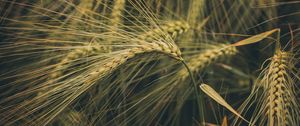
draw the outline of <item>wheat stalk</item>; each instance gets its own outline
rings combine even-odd
[[[147,39],[148,41],[151,40],[149,45],[142,42],[136,42],[142,47],[134,48],[130,49],[135,51],[124,52],[124,56],[119,56],[114,59],[111,59],[111,61],[106,63],[102,64],[103,67],[98,68],[98,70],[94,70],[89,73],[88,72],[87,78],[84,78],[88,81],[85,83],[92,83],[96,80],[97,80],[101,79],[102,75],[103,74],[107,72],[109,73],[113,71],[114,71],[115,68],[118,68],[118,65],[123,64],[123,62],[126,62],[126,59],[122,59],[122,57],[126,57],[126,58],[130,59],[130,57],[134,57],[137,54],[148,52],[153,52],[151,51],[157,52],[161,52],[171,56],[172,57],[176,59],[181,60],[179,56],[181,55],[179,49],[177,48],[172,47],[172,49],[170,50],[167,44],[161,43],[157,43],[156,41],[158,40],[152,39]],[[160,27],[165,29],[156,29],[156,31],[162,31],[160,32],[154,32],[150,31],[146,33],[152,32],[153,36],[149,36],[149,38],[153,37],[154,36],[160,36],[156,34],[165,35],[172,35],[173,33],[173,37],[178,33],[174,33],[177,32],[182,33],[182,32],[187,30],[183,29],[179,29],[175,26],[172,24],[181,24],[176,22],[168,25],[167,26],[166,24],[167,28],[164,26]],[[177,53],[178,56],[175,56],[175,53]],[[104,95],[103,92],[102,95]],[[98,98],[101,99],[103,98]]]
[[[123,12],[125,8],[125,6],[126,0],[114,0],[114,4],[112,9],[111,11],[111,15],[110,19],[111,23],[110,22],[111,27],[111,31],[114,32],[118,32],[116,31],[120,28],[118,27],[121,26],[123,22],[122,21]],[[112,44],[114,40],[109,39],[108,42],[109,45],[111,45]],[[111,52],[112,48],[113,47],[109,46],[108,48]]]
[[[284,93],[287,92],[285,84],[287,83],[284,77],[287,73],[286,68],[287,70],[287,65],[288,57],[286,53],[284,52],[280,52],[276,54],[275,54],[270,65],[270,73],[269,78],[270,76],[271,83],[269,84],[265,87],[268,91],[269,96],[268,103],[269,126],[280,125],[282,126],[287,124],[286,116],[290,116],[285,114],[289,114],[287,108],[285,101],[286,102],[288,103],[287,98]]]

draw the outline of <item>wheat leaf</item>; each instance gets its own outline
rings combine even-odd
[[[248,121],[244,118],[235,110],[218,94],[215,90],[208,85],[206,84],[201,84],[200,87],[201,90],[210,97],[218,103],[226,108],[239,117],[245,121],[249,123],[251,122]]]
[[[231,45],[234,46],[239,46],[251,44],[258,42],[264,39],[273,33],[277,31],[278,31],[280,30],[276,28],[276,29],[271,30],[266,32],[261,33],[257,35],[255,35],[253,36],[240,41],[233,44]]]
[[[228,126],[228,123],[227,118],[228,117],[224,116],[221,126]]]

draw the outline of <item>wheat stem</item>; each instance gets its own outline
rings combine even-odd
[[[202,94],[203,93],[199,94],[199,91],[197,87],[197,84],[193,76],[193,72],[191,71],[189,67],[186,63],[187,62],[182,61],[183,65],[184,65],[188,72],[194,87],[195,94],[197,99],[196,99],[200,109],[201,120],[201,124],[205,122],[204,113],[204,109],[203,111],[204,107],[204,103],[203,105],[204,99]]]

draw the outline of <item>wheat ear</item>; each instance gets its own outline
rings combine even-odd
[[[288,71],[290,54],[286,52],[281,51],[277,51],[277,52],[273,57],[271,63],[269,67],[268,73],[266,76],[267,81],[266,85],[262,85],[264,86],[264,90],[268,92],[267,99],[268,119],[268,125],[272,126],[276,126],[295,125],[296,123],[294,119],[292,118],[298,118],[299,115],[293,115],[293,108],[297,110],[298,106],[294,106],[295,99],[293,91],[293,84],[290,83],[291,79],[289,79],[289,75]]]
[[[50,74],[49,79],[50,80],[54,80],[58,78],[62,75],[63,71],[62,70],[67,68],[64,67],[68,67],[66,65],[70,64],[70,63],[79,58],[84,56],[88,56],[88,55],[103,51],[104,48],[100,45],[96,43],[92,43],[91,45],[84,46],[83,48],[79,48],[74,50],[70,52],[64,57],[63,58],[59,63],[55,65],[53,72]]]
[[[220,61],[225,58],[229,56],[231,56],[237,54],[237,50],[236,47],[232,46],[230,46],[227,44],[220,44],[215,47],[211,49],[207,49],[207,50],[199,54],[192,57],[187,63],[192,72],[197,72],[203,69],[209,65],[217,61]],[[189,75],[185,69],[181,69],[178,73],[181,79],[184,80],[189,76],[187,75]]]
[[[123,12],[125,8],[125,5],[126,1],[124,0],[114,0],[114,4],[112,10],[110,19],[111,23],[110,22],[111,27],[111,29],[110,27],[112,33],[117,33],[119,28],[122,24],[122,20]],[[113,42],[114,40],[110,38],[110,39],[107,40],[109,45],[111,45],[107,47],[110,52],[112,50],[112,46],[111,46]]]
[[[114,5],[112,9],[111,18],[111,23],[112,27],[116,28],[118,25],[122,23],[122,15],[124,14],[122,14],[125,7],[125,2],[127,1],[123,0],[115,0],[114,3]]]
[[[71,18],[78,18],[76,19],[85,18],[90,18],[89,15],[93,9],[93,1],[95,0],[81,0],[79,4],[77,6],[76,4],[75,11],[74,10],[73,14]],[[78,25],[79,21],[78,23],[78,20],[75,20],[69,19],[71,23],[71,25]],[[71,6],[73,6],[72,4]]]
[[[148,42],[151,42],[155,40],[159,39],[163,36],[165,35],[169,35],[173,38],[174,38],[178,35],[183,33],[190,29],[190,27],[188,23],[181,21],[171,21],[167,23],[159,28],[154,29],[140,35],[139,38]]]
[[[136,47],[135,47],[124,52],[119,54],[119,55],[114,58],[109,62],[103,65],[103,67],[91,73],[90,75],[96,75],[100,73],[105,73],[110,71],[114,69],[118,66],[122,64],[128,59],[133,58],[135,55],[144,53],[153,52],[157,52],[165,54],[178,60],[182,60],[180,51],[177,47],[173,46],[172,45],[170,49],[170,46],[165,43],[149,43]]]
[[[250,122],[253,124],[275,126],[282,126],[299,125],[299,112],[300,112],[296,97],[294,90],[295,90],[295,83],[292,77],[293,70],[291,69],[293,66],[292,54],[288,52],[277,50],[273,57],[272,56],[271,61],[267,68],[264,69],[260,75],[260,77],[254,86],[250,95],[242,105],[240,109],[245,113],[252,107],[254,102],[257,102],[256,108],[253,113]],[[237,119],[235,124],[238,124]]]

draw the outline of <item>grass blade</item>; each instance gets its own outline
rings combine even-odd
[[[271,30],[266,32],[261,33],[257,35],[255,35],[253,36],[240,41],[233,44],[231,45],[234,46],[241,46],[255,43],[260,41],[264,39],[275,32],[279,31],[280,30],[276,28],[276,29]]]
[[[210,97],[218,103],[226,108],[239,117],[245,121],[249,123],[251,123],[243,117],[235,110],[218,94],[215,90],[208,85],[206,84],[201,84],[200,87],[201,90]]]

